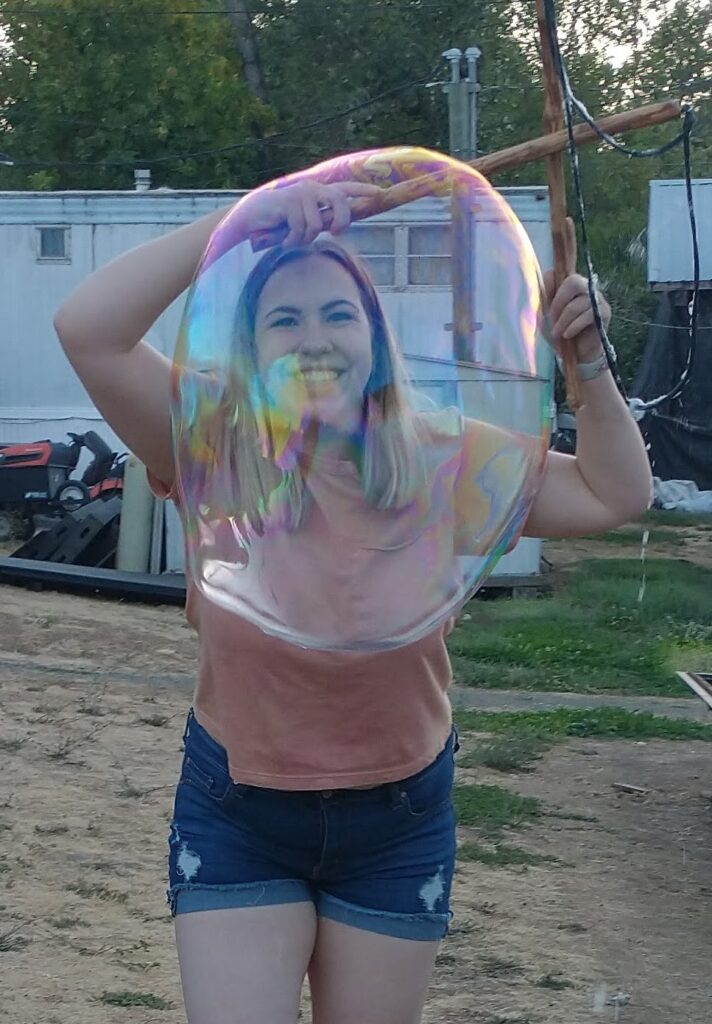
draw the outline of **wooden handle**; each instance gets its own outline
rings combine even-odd
[[[570,246],[568,242],[566,199],[562,153],[558,152],[547,157],[547,173],[549,189],[551,226],[554,256],[554,273],[555,283],[557,290],[570,272]],[[561,129],[562,123],[563,96],[554,64],[547,27],[543,0],[536,0],[537,17],[540,37],[545,99],[544,114],[544,126],[546,134],[555,134]],[[563,340],[561,344],[561,355],[565,373],[567,405],[574,411],[581,406],[581,383],[578,371],[575,347],[571,341]]]
[[[476,158],[470,165],[487,177],[540,160],[566,149],[568,142],[568,132],[564,129]],[[676,100],[667,100],[605,117],[596,122],[600,129],[612,135],[670,121],[681,117],[681,104]],[[599,135],[586,123],[574,125],[573,134],[577,146],[599,141]]]
[[[560,153],[569,144],[566,130],[559,130],[471,161],[469,165],[487,177]],[[438,186],[437,174],[410,180],[383,190],[381,194],[372,199],[357,199],[352,206],[352,220],[357,221],[385,212],[432,193],[433,185]],[[681,115],[681,104],[674,99],[626,111],[601,119],[599,126],[611,135],[673,120]],[[257,252],[279,244],[288,236],[287,224],[276,228],[258,232],[251,236],[252,248]],[[585,123],[574,127],[574,135],[577,145],[584,145],[599,140],[596,132]]]
[[[450,193],[452,185],[452,176],[448,167],[436,172],[396,184],[371,197],[365,197],[354,200],[351,209],[351,220],[357,221],[371,217],[424,197],[435,194],[446,195]],[[276,228],[254,233],[251,237],[252,249],[257,252],[281,243],[290,231],[285,224]]]

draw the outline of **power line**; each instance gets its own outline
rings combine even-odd
[[[609,367],[622,396],[639,411],[655,409],[665,402],[679,397],[690,379],[696,349],[700,275],[700,260],[696,218],[693,199],[690,142],[694,121],[692,109],[688,107],[683,108],[683,129],[675,139],[653,150],[632,150],[618,143],[599,126],[573,92],[560,47],[555,0],[543,0],[547,36],[555,69],[561,88],[573,184],[578,208],[583,250],[587,271],[588,287],[595,323],[603,345]],[[636,398],[629,400],[618,371],[617,356],[608,336],[600,311],[589,241],[587,220],[581,182],[578,153],[573,126],[574,110],[582,117],[606,144],[630,157],[649,157],[666,152],[674,146],[681,144],[683,149],[684,173],[687,207],[692,240],[693,278],[692,298],[688,306],[689,320],[688,328],[689,344],[686,364],[678,381],[669,392],[647,402]]]
[[[0,15],[18,15],[22,18],[61,14],[70,17],[85,14],[86,11],[71,10],[58,6],[48,6],[39,8],[16,7],[0,9]],[[142,16],[218,16],[225,17],[227,12],[224,8],[211,9],[189,8],[149,8],[142,9]],[[446,3],[409,1],[399,3],[391,2],[386,4],[384,9],[396,11],[442,10]],[[243,13],[253,17],[271,17],[276,13],[267,8],[249,9]],[[512,5],[513,0],[488,0],[487,6],[504,8]],[[113,15],[123,13],[115,8],[105,7],[96,9],[90,13]],[[336,9],[339,4],[321,4],[324,9]],[[371,0],[374,7],[384,7],[380,0]],[[292,13],[288,9],[277,13],[288,16]],[[361,0],[362,5],[368,6],[369,0]]]
[[[664,324],[652,321],[643,321],[627,317],[619,314],[615,314],[615,320],[621,321],[639,326],[662,328],[660,329],[686,331],[689,335],[689,326],[685,326],[669,324]],[[697,326],[697,332],[706,331],[712,331],[712,326]]]
[[[19,159],[4,154],[4,162],[16,167],[57,168],[96,167],[135,167],[139,165],[151,165],[231,152],[257,146],[278,144],[280,140],[301,131],[309,131],[335,121],[373,105],[391,96],[424,84],[431,79],[434,69],[429,74],[423,77],[384,91],[366,100],[308,123],[285,129],[262,138],[252,138],[226,146],[184,153],[174,154],[150,158],[138,157],[128,160],[72,161],[46,161]]]

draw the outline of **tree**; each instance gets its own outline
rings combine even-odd
[[[207,0],[28,0],[0,0],[0,23],[6,25],[7,43],[0,51],[0,150],[14,157],[47,162],[48,167],[0,167],[2,187],[90,188],[131,187],[133,166],[139,159],[234,147],[223,152],[153,163],[154,183],[190,187],[246,187],[344,151],[411,143],[446,151],[448,143],[447,103],[441,89],[426,84],[448,77],[440,54],[449,47],[480,46],[479,149],[487,153],[542,133],[540,63],[533,0],[484,0],[477,4],[453,0]],[[693,173],[708,175],[712,151],[709,92],[712,81],[712,31],[708,7],[696,0],[639,0],[557,0],[561,44],[575,91],[595,116],[672,95],[697,95],[701,116],[693,147]],[[682,175],[681,150],[649,160],[626,160],[602,146],[588,146],[580,154],[593,259],[621,316],[615,338],[629,377],[646,331],[627,322],[648,320],[652,305],[640,260],[631,256],[645,229],[649,180]],[[496,184],[531,184],[546,181],[542,163],[498,176]],[[624,139],[637,147],[654,146],[671,137],[676,126],[666,125]],[[60,162],[97,161],[96,167],[56,167]]]
[[[267,95],[263,77],[260,58],[255,39],[255,32],[251,17],[244,0],[225,0],[225,7],[226,13],[233,26],[235,44],[240,54],[242,60],[246,82],[252,94],[262,102],[267,104]]]
[[[0,0],[0,22],[5,26],[6,42],[0,55],[0,149],[18,161],[17,168],[2,171],[3,187],[76,188],[132,187],[134,165],[152,166],[154,183],[190,187],[240,187],[253,183],[256,172],[256,148],[251,146],[178,159],[164,159],[175,154],[215,151],[250,138],[255,124],[268,128],[274,122],[269,108],[249,93],[222,17],[192,17],[171,13],[177,6],[172,0],[152,0],[148,11],[142,0],[62,0],[50,7],[45,0],[25,0],[20,14],[16,0]]]
[[[426,88],[427,83],[448,78],[441,53],[451,46],[479,45],[486,53],[483,67],[489,92],[482,106],[481,143],[483,150],[505,145],[526,133],[525,126],[536,110],[536,88],[518,42],[509,29],[508,4],[495,0],[475,5],[449,0],[440,3],[380,2],[374,0],[261,0],[250,5],[265,12],[257,18],[259,44],[270,98],[283,128],[291,132],[282,147],[274,146],[280,163],[293,168],[342,151],[408,142],[446,150],[448,143],[447,102],[440,88]],[[332,119],[333,112],[352,109],[349,115]],[[313,126],[301,131],[295,129],[306,123]]]

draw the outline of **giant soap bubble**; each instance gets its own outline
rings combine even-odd
[[[530,240],[505,200],[473,168],[425,149],[397,148],[346,155],[263,186],[238,202],[214,231],[186,303],[174,361],[173,422],[179,501],[186,537],[189,575],[205,597],[276,637],[306,648],[349,651],[387,649],[410,643],[441,626],[484,581],[521,532],[540,480],[549,440],[552,357],[542,338],[543,313],[539,271]],[[311,242],[278,219],[288,197],[349,181],[379,186],[371,195],[350,197],[352,224],[336,237],[326,229]],[[340,215],[327,198],[317,206],[325,228]]]

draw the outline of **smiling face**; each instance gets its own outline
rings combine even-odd
[[[372,368],[372,330],[356,281],[341,264],[323,254],[312,254],[287,263],[276,270],[267,281],[257,303],[254,330],[258,368],[271,402],[300,415],[306,414],[343,434],[354,433],[359,427],[363,413],[364,393]]]

